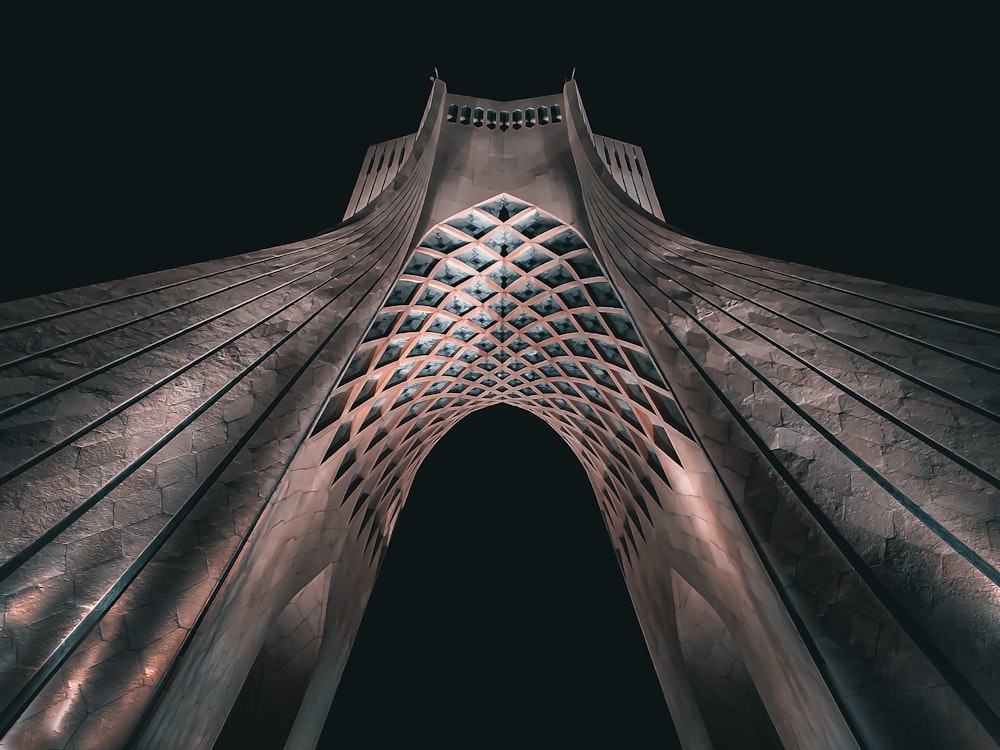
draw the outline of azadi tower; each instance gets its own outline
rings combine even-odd
[[[273,248],[0,305],[0,703],[2,748],[191,749],[255,745],[261,720],[284,727],[276,748],[315,747],[401,507],[423,459],[450,428],[473,411],[504,402],[536,414],[571,446],[589,477],[682,745],[687,750],[728,747],[725,737],[742,737],[742,748],[998,748],[1000,737],[1000,309],[713,246],[686,236],[665,222],[640,147],[592,133],[574,80],[555,95],[505,102],[455,95],[435,79],[417,132],[370,147],[344,220],[320,236]]]

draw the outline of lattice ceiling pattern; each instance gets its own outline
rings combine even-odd
[[[534,412],[571,442],[591,477],[609,527],[630,562],[626,535],[636,550],[635,534],[653,521],[648,507],[671,484],[665,466],[680,468],[672,440],[690,435],[671,395],[641,341],[631,319],[589,248],[577,232],[544,210],[503,193],[434,227],[411,253],[398,280],[344,374],[314,430],[313,439],[330,441],[324,462],[337,465],[332,484],[343,481],[343,503],[352,503],[352,518],[362,517],[358,537],[367,532],[372,558],[394,522],[400,499],[423,455],[449,427],[469,412],[502,401]],[[520,454],[530,455],[530,446],[504,446]],[[381,509],[366,506],[368,496],[380,501]],[[386,518],[386,531],[369,521]]]

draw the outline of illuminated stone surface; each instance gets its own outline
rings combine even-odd
[[[0,699],[4,748],[211,748],[226,724],[259,708],[239,693],[249,677],[265,696],[295,696],[269,708],[288,733],[287,748],[313,747],[321,730],[394,525],[420,463],[444,433],[469,412],[502,402],[527,409],[556,430],[578,455],[592,483],[680,738],[687,749],[751,737],[760,747],[996,747],[1000,733],[1000,574],[999,309],[742,253],[691,240],[664,223],[640,148],[590,133],[574,81],[558,95],[502,103],[452,95],[436,80],[419,131],[369,149],[345,221],[321,236],[275,248],[0,305],[0,597]]]

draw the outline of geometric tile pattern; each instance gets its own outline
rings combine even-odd
[[[362,486],[375,475],[367,462],[380,455],[379,442],[400,430],[418,446],[468,412],[502,401],[524,408],[543,419],[577,447],[601,494],[601,507],[624,564],[631,565],[637,542],[652,522],[650,508],[670,486],[669,473],[680,466],[672,442],[678,435],[691,436],[668,388],[641,341],[633,323],[588,247],[574,229],[537,207],[504,192],[432,227],[408,257],[399,278],[353,357],[314,430],[314,438],[327,441],[326,460],[339,463],[334,482],[349,474],[343,502],[353,504],[353,515],[375,551],[387,539],[396,513],[376,513],[362,498],[391,496],[396,503],[403,493]],[[390,519],[387,529],[377,529],[373,517]],[[406,467],[398,448],[393,460]]]

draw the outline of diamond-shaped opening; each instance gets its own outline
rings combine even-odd
[[[430,353],[430,352],[439,339],[432,336],[421,336],[410,350],[407,355],[409,357],[421,356]]]
[[[377,314],[365,338],[365,342],[384,337],[390,333],[396,321],[400,317],[400,313],[390,312]]]
[[[428,411],[431,411],[439,409],[443,407],[451,401],[451,399],[446,397],[441,397],[435,401]]]
[[[507,348],[516,353],[522,350],[531,346],[532,345],[523,339],[518,338],[508,345]]]
[[[599,307],[611,307],[620,308],[621,306],[615,293],[609,283],[605,282],[594,282],[586,285],[589,293],[595,304]]]
[[[497,321],[484,310],[486,309],[480,309],[466,319],[474,323],[483,329],[486,330],[496,323]]]
[[[499,218],[502,214],[512,218],[529,207],[528,205],[512,199],[507,196],[501,196],[496,199],[478,206],[479,209],[486,212],[495,217]],[[501,219],[505,221],[508,219]]]
[[[665,422],[686,437],[690,438],[691,434],[674,400],[657,392],[653,391],[651,393],[657,406],[658,411]]]
[[[467,239],[456,237],[438,228],[424,237],[419,245],[444,253],[449,253],[455,249],[469,243]]]
[[[504,380],[511,375],[507,370],[500,370],[499,372],[495,373],[496,377],[501,380]]]
[[[416,377],[425,377],[435,375],[445,363],[442,361],[428,361],[418,373]]]
[[[492,303],[487,306],[502,317],[504,317],[514,310],[518,306],[511,300],[503,297],[502,299]]]
[[[577,331],[577,329],[570,320],[568,317],[561,317],[556,319],[549,321],[550,325],[560,334],[572,333]]]
[[[641,493],[637,492],[632,494],[632,499],[649,521],[651,524],[653,521],[653,516],[649,512],[649,508],[646,504],[646,502]]]
[[[458,295],[454,295],[445,305],[442,309],[447,312],[451,313],[455,315],[463,316],[475,306]]]
[[[463,372],[465,368],[460,365],[456,363],[450,365],[442,374],[442,376],[455,378],[459,376]]]
[[[404,279],[397,282],[392,292],[386,302],[386,306],[400,305],[409,303],[420,283]]]
[[[460,393],[466,389],[468,385],[464,383],[456,383],[449,389],[449,393]]]
[[[325,461],[333,455],[342,447],[347,443],[350,437],[351,429],[351,421],[346,421],[339,425],[324,456],[323,461]]]
[[[551,394],[555,393],[554,388],[549,384],[545,382],[541,382],[536,384],[537,389],[542,393]]]
[[[434,394],[442,392],[448,385],[452,381],[448,380],[437,380],[430,385],[425,393],[430,394]]]
[[[453,336],[463,341],[467,342],[478,334],[477,332],[464,324],[457,327],[451,334]]]
[[[539,379],[540,375],[533,370],[527,370],[523,375],[524,378],[529,381],[534,381]]]
[[[413,384],[406,387],[400,391],[394,403],[392,408],[395,408],[412,400],[412,399],[419,391],[422,387],[422,384]]]
[[[567,229],[557,234],[553,237],[540,243],[545,247],[555,253],[562,255],[566,253],[586,247],[585,244],[578,234],[571,229]]]
[[[511,260],[512,263],[526,272],[530,272],[554,258],[541,251],[536,246],[528,246],[523,252],[519,253],[517,257]]]
[[[476,342],[475,346],[481,350],[487,353],[498,347],[495,343],[489,339],[485,337]]]
[[[634,344],[641,344],[638,334],[631,320],[623,315],[608,313],[602,313],[602,316],[618,338]]]
[[[626,348],[625,353],[637,374],[646,380],[662,388],[666,387],[655,367],[652,361],[645,353],[634,350],[630,348]]]
[[[561,369],[569,376],[582,379],[586,378],[585,374],[573,361],[560,361],[558,364]]]
[[[567,356],[567,353],[559,343],[553,342],[542,347],[545,352],[551,357]]]
[[[576,338],[569,338],[565,342],[575,356],[584,357],[595,359],[597,358],[584,339]]]
[[[356,408],[374,395],[378,386],[378,378],[371,378],[365,382],[359,391],[357,396],[351,408]]]
[[[590,313],[582,313],[573,315],[583,330],[587,332],[592,333],[607,335],[607,331],[596,314]]]
[[[489,361],[480,364],[481,369],[486,370],[484,371],[491,372],[499,366],[496,363]]]
[[[536,342],[536,343],[552,337],[552,333],[543,325],[537,325],[524,332],[526,336]]]
[[[442,289],[428,285],[418,299],[415,305],[424,306],[437,307],[443,297],[448,294],[448,290]]]
[[[473,246],[472,248],[456,256],[456,258],[475,270],[480,271],[498,261],[494,257],[486,252],[478,246]]]
[[[402,349],[409,341],[410,337],[404,337],[391,340],[386,346],[381,355],[376,365],[377,368],[394,361],[400,357]]]
[[[414,253],[403,273],[422,277],[427,275],[438,259],[427,254],[418,251]]]
[[[530,239],[538,236],[560,225],[559,221],[543,215],[536,210],[514,224],[514,228],[519,232]]]
[[[553,365],[546,363],[538,368],[546,377],[553,378],[561,376],[559,372]]]
[[[630,397],[632,402],[643,407],[648,411],[652,412],[652,408],[649,403],[643,390],[637,380],[627,373],[621,371],[619,374],[626,391]]]
[[[463,376],[463,379],[468,380],[474,382],[478,380],[483,377],[483,373],[475,370],[471,370]]]
[[[588,253],[567,259],[567,261],[580,278],[597,277],[603,275],[594,257]]]
[[[578,394],[572,386],[568,383],[560,380],[555,383],[556,387],[563,393],[567,395],[574,396],[578,396]]]
[[[562,311],[561,305],[550,295],[542,300],[531,305],[529,307],[540,315],[547,316]]]
[[[368,372],[368,368],[372,361],[372,358],[375,354],[375,347],[369,347],[362,352],[355,354],[347,368],[344,372],[344,376],[340,383],[348,383],[363,373]],[[396,357],[400,356],[397,352]]]
[[[509,321],[512,325],[519,329],[521,329],[530,324],[536,322],[538,318],[529,314],[525,311],[521,311]]]
[[[446,333],[456,321],[444,315],[437,315],[431,324],[427,327],[427,331],[433,333]]]
[[[447,341],[438,348],[437,353],[439,356],[448,357],[454,356],[461,348],[461,346],[451,341]]]
[[[474,397],[479,395],[484,392],[485,389],[478,387],[471,388],[468,392],[469,395]]]
[[[435,280],[449,285],[454,287],[471,277],[472,274],[465,268],[451,261],[446,261],[434,276]]]
[[[481,242],[502,257],[506,257],[523,244],[524,240],[514,234],[504,229],[492,234]]]
[[[492,387],[496,385],[497,381],[492,378],[486,378],[480,382],[482,385],[488,387]]]
[[[480,238],[484,235],[496,225],[492,222],[488,220],[486,216],[477,212],[471,212],[467,215],[450,220],[446,224],[476,239]]]
[[[413,332],[419,330],[429,314],[427,311],[414,311],[409,313],[398,329],[399,333]]]
[[[516,333],[504,325],[502,325],[493,332],[493,336],[501,342],[505,342],[505,341]]]
[[[496,360],[503,363],[510,359],[512,355],[505,351],[501,351],[493,355]],[[512,365],[512,369],[515,369]]]
[[[348,392],[343,390],[331,397],[325,406],[321,416],[313,430],[312,435],[317,434],[341,417],[348,397]]]
[[[470,284],[464,287],[463,291],[476,299],[480,302],[484,302],[494,296],[497,292],[481,278],[477,278]]]
[[[616,384],[606,369],[594,363],[585,361],[583,365],[590,373],[594,380],[605,386],[617,391],[618,389]]]
[[[551,288],[554,288],[569,282],[574,281],[574,278],[562,263],[551,268],[549,268],[537,274],[535,278],[538,278]]]
[[[350,520],[352,523],[355,518],[370,496],[369,493],[362,492],[359,495],[355,503],[354,508],[351,513]]]
[[[654,425],[654,441],[658,449],[672,459],[675,463],[680,464],[681,462],[676,451],[665,430],[662,426]]]
[[[553,398],[553,402],[561,409],[568,412],[575,413],[573,409],[566,400],[558,397]]]
[[[541,286],[529,279],[522,285],[513,290],[511,294],[521,302],[525,302],[545,290]]]
[[[428,402],[424,400],[413,403],[400,421],[400,425],[415,417],[427,406]]]
[[[594,341],[602,357],[609,363],[622,367],[626,366],[625,360],[617,348],[611,344],[599,339]]]
[[[545,356],[541,354],[538,350],[534,349],[522,355],[524,359],[533,364],[537,364],[545,360]]]
[[[574,401],[574,404],[578,409],[582,413],[589,419],[603,428],[605,426],[597,414],[590,405],[584,402]]]
[[[579,287],[573,287],[557,293],[567,308],[588,307],[590,303]]]
[[[660,478],[668,487],[672,486],[664,470],[660,461],[655,452],[647,448],[647,455],[646,453],[647,464]],[[654,499],[658,499],[654,493]]]
[[[393,372],[393,374],[387,382],[385,387],[390,387],[400,382],[406,378],[410,371],[414,368],[416,363],[404,363]]]
[[[606,406],[603,399],[601,398],[600,393],[595,387],[588,384],[583,383],[578,386],[590,400],[595,403],[602,406]]]
[[[459,357],[460,360],[469,363],[474,362],[482,356],[481,354],[472,349],[466,349]]]
[[[636,446],[625,427],[623,423],[616,419],[610,413],[604,415],[605,421],[612,425],[618,440],[629,447],[634,452],[638,453]]]
[[[509,266],[505,264],[492,270],[487,276],[502,289],[506,289],[511,286],[514,282],[521,278],[519,273]]]

